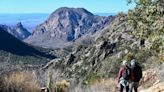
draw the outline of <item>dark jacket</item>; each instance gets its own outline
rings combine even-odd
[[[142,77],[142,70],[140,66],[138,65],[134,65],[136,66],[131,66],[131,70],[133,78],[132,77],[132,82],[139,82]]]

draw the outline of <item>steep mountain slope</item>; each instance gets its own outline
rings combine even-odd
[[[70,42],[79,38],[86,34],[92,34],[99,30],[100,30],[107,26],[112,21],[114,17],[113,16],[105,17],[98,16],[94,15],[88,11],[82,8],[70,8],[64,7],[58,9],[50,15],[49,19],[44,22],[43,24],[39,25],[33,33],[26,41],[31,44],[44,46],[53,47],[60,47],[67,42]]]
[[[121,66],[121,61],[124,60],[130,61],[134,57],[140,65],[141,64],[143,70],[146,69],[153,68],[158,66],[162,63],[162,59],[158,58],[158,53],[154,53],[154,51],[147,48],[147,43],[142,43],[144,42],[140,39],[134,37],[136,36],[131,33],[134,31],[128,24],[128,18],[126,14],[119,13],[116,17],[110,24],[109,26],[98,33],[94,34],[96,35],[90,38],[92,38],[92,43],[87,44],[81,44],[77,46],[76,41],[74,45],[75,46],[71,46],[67,47],[67,50],[72,51],[70,54],[66,54],[66,57],[60,57],[62,58],[57,60],[53,60],[43,68],[53,72],[52,74],[54,77],[57,72],[62,72],[59,74],[60,78],[71,80],[72,84],[70,88],[71,92],[76,90],[80,88],[83,90],[78,92],[88,92],[88,87],[84,85],[95,85],[96,81],[103,81],[107,78],[116,78],[118,71]],[[103,92],[109,91],[114,92],[109,88],[114,87],[114,85],[115,81],[113,80],[112,79],[110,87],[104,86],[106,85],[101,85],[103,88],[103,86],[109,89],[104,90],[98,89],[96,90],[91,90],[94,92],[98,92],[96,91]],[[56,79],[58,78],[53,77]]]
[[[15,37],[21,40],[25,39],[26,38],[32,34],[26,30],[28,29],[25,29],[21,23],[20,21],[16,26],[16,27],[11,28],[11,27],[4,25],[0,25],[0,28],[5,29],[5,31],[6,31],[11,34]]]
[[[61,60],[53,60],[51,63],[53,64],[49,64],[44,67],[44,69],[49,69],[46,71],[51,71],[55,73],[57,70],[62,71],[62,74],[59,76],[61,76],[65,79],[72,80],[76,84],[71,87],[75,88],[80,85],[76,85],[78,84],[82,85],[80,84],[90,83],[92,80],[103,77],[115,76],[117,71],[118,71],[120,65],[118,64],[121,62],[121,58],[127,53],[126,51],[126,47],[128,47],[131,43],[128,42],[132,40],[136,41],[135,40],[135,39],[128,35],[126,31],[125,32],[125,28],[127,28],[127,24],[125,21],[127,20],[127,16],[125,14],[121,14],[117,16],[116,17],[107,28],[103,29],[102,31],[97,33],[92,37],[92,43],[87,44],[89,45],[83,44],[76,45],[76,41],[70,48],[72,52],[68,54],[67,53],[65,57],[61,57]],[[84,92],[88,92],[89,91],[83,90]]]
[[[47,53],[46,52],[44,49],[41,49],[30,46],[27,44],[26,44],[20,40],[19,40],[7,32],[6,33],[5,29],[0,28],[0,44],[1,42],[0,49],[0,68],[1,72],[0,73],[4,71],[12,70],[13,68],[24,67],[27,65],[34,65],[30,67],[32,67],[39,66],[43,64],[44,64],[50,60],[55,58],[55,56],[53,56]]]

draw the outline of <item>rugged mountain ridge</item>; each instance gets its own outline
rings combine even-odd
[[[83,8],[73,8],[63,7],[58,9],[50,15],[50,16],[44,23],[39,25],[29,38],[25,40],[27,42],[31,44],[44,46],[47,47],[59,47],[68,42],[71,42],[87,34],[93,34],[99,30],[103,29],[105,27],[110,24],[110,23],[114,18],[113,16],[105,17],[98,16],[94,15],[85,9]]]
[[[0,25],[0,28],[3,29],[18,39],[23,40],[32,34],[28,31],[28,30],[24,28],[21,22],[17,23],[18,24],[14,27],[10,27],[6,25]]]
[[[131,36],[127,34],[128,27],[126,22],[127,18],[128,17],[124,14],[121,14],[117,16],[116,17],[107,28],[103,29],[102,31],[97,34],[93,35],[92,39],[92,43],[87,45],[85,44],[81,44],[77,46],[75,41],[75,45],[70,48],[72,52],[68,55],[68,53],[65,57],[61,57],[61,60],[55,64],[57,65],[53,67],[55,68],[57,66],[62,66],[61,67],[66,65],[66,66],[63,72],[64,72],[65,76],[69,76],[71,78],[75,78],[79,79],[81,80],[77,80],[81,82],[88,79],[88,78],[94,74],[101,73],[102,73],[101,76],[109,76],[108,74],[112,75],[113,72],[114,74],[117,70],[114,68],[119,69],[119,65],[116,67],[110,67],[114,64],[117,64],[122,61],[121,60],[122,57],[130,51],[126,51],[127,44],[129,45],[133,44],[128,42],[131,41],[137,42],[136,39]],[[84,75],[84,71],[85,73],[85,78]],[[119,46],[123,46],[122,48]],[[134,48],[133,45],[132,48]],[[120,50],[122,49],[123,51]],[[49,66],[52,67],[54,66]]]

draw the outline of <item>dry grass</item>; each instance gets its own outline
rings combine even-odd
[[[70,84],[68,81],[64,80],[61,81],[57,83],[56,84],[56,89],[55,87],[56,91],[54,92],[67,92],[68,88]]]
[[[100,79],[96,80],[93,82],[91,83],[93,84],[85,85],[77,84],[73,85],[73,87],[67,91],[65,92],[118,92],[116,88],[116,80],[113,78],[110,78],[106,79]],[[73,84],[69,85],[72,86],[72,85]]]
[[[1,84],[0,92],[40,92],[40,87],[38,83],[37,84],[37,79],[34,73],[26,71],[18,71],[20,72],[16,71],[18,72],[14,72],[8,75],[2,79]]]
[[[47,87],[50,91],[51,92],[67,92],[67,90],[69,86],[70,85],[68,81],[64,80],[58,81],[60,82],[56,82],[53,80],[52,79],[50,76],[49,81]]]
[[[116,80],[112,78],[108,79],[103,79],[93,82],[95,83],[90,86],[91,88],[91,92],[115,92],[116,88]]]
[[[160,60],[164,62],[164,55],[160,54],[159,57]]]

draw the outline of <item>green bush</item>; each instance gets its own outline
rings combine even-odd
[[[89,84],[93,84],[93,83],[101,78],[97,73],[93,73],[92,75],[91,73],[87,80]]]
[[[134,31],[132,33],[136,38],[140,40],[141,39],[145,39],[149,41],[149,47],[148,45],[147,50],[154,50],[157,55],[160,54],[164,54],[164,22],[163,18],[164,19],[163,15],[164,11],[164,0],[128,0],[128,3],[132,3],[134,1],[136,3],[136,7],[132,10],[129,10],[128,15],[128,21],[129,25],[133,28]]]

